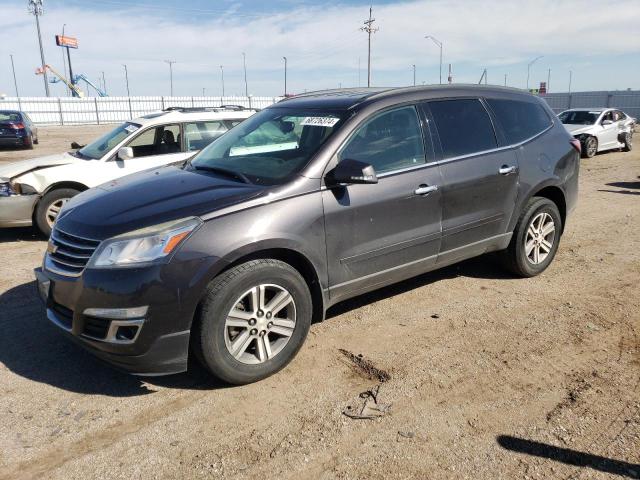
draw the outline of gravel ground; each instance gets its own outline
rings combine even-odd
[[[0,479],[267,478],[374,479],[403,478],[567,478],[576,479],[640,478],[640,152],[602,154],[582,162],[579,206],[570,219],[555,262],[541,277],[520,280],[505,274],[489,256],[478,258],[334,306],[325,322],[314,325],[300,355],[282,372],[257,384],[230,388],[212,381],[199,371],[164,378],[144,379],[118,373],[67,341],[46,321],[35,291],[32,269],[39,265],[46,244],[28,229],[0,231],[0,425]],[[42,142],[33,152],[0,152],[2,161],[62,150],[72,140],[83,142],[96,135],[98,127],[42,129]],[[381,417],[371,420],[353,420],[341,412],[364,401],[359,395],[379,385],[377,403],[390,406]]]

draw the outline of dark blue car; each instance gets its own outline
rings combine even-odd
[[[37,129],[29,117],[26,113],[14,110],[0,110],[0,146],[14,146],[32,149],[34,144],[38,144],[38,134]]]

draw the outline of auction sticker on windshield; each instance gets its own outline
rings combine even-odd
[[[134,125],[130,124],[125,127],[125,130],[132,134],[134,132],[140,128]]]
[[[301,121],[300,125],[304,126],[308,125],[309,126],[318,126],[330,128],[334,126],[339,120],[339,118],[331,117],[306,117]]]

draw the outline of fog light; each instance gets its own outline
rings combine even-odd
[[[143,307],[127,308],[89,308],[84,310],[84,315],[101,318],[114,319],[129,319],[142,318],[146,316],[148,310],[148,306],[141,306]]]

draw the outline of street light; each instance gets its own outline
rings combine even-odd
[[[165,60],[164,62],[168,64],[169,65],[170,73],[170,96],[173,96],[173,82],[172,69],[172,65],[177,62],[173,60]]]
[[[121,65],[124,67],[125,75],[126,86],[127,92],[127,96],[130,97],[130,91],[129,87],[128,74],[127,65],[125,64]]]
[[[63,47],[61,50],[63,62],[63,76],[67,77],[66,76],[66,68],[65,51]],[[64,37],[66,23],[64,23],[62,29],[62,37]],[[67,95],[72,92],[67,88],[63,88],[67,93]]]
[[[439,83],[442,84],[442,53],[443,45],[441,41],[430,35],[425,36],[425,39],[430,39],[439,47],[440,51],[440,65],[439,72],[440,70],[439,79]]]
[[[224,69],[223,65],[220,65],[221,75],[222,94],[222,97],[226,96],[225,95],[224,75]]]
[[[16,98],[17,97],[21,96],[19,95],[18,86],[16,78],[14,62],[13,58],[13,54],[10,54],[11,63],[13,75],[14,85],[16,94]]]
[[[416,86],[416,65],[414,64],[412,64],[413,70],[413,86]]]
[[[285,56],[283,56],[284,64],[284,95],[286,98],[287,92],[287,57]]]
[[[543,56],[539,56],[535,58],[530,62],[528,63],[527,70],[527,75],[526,88],[528,92],[529,88],[530,70],[530,69],[533,64],[540,59],[544,57]]]
[[[246,56],[245,52],[242,52],[243,60],[244,77],[245,87],[245,96],[248,97],[248,88],[247,79],[246,60]]]

